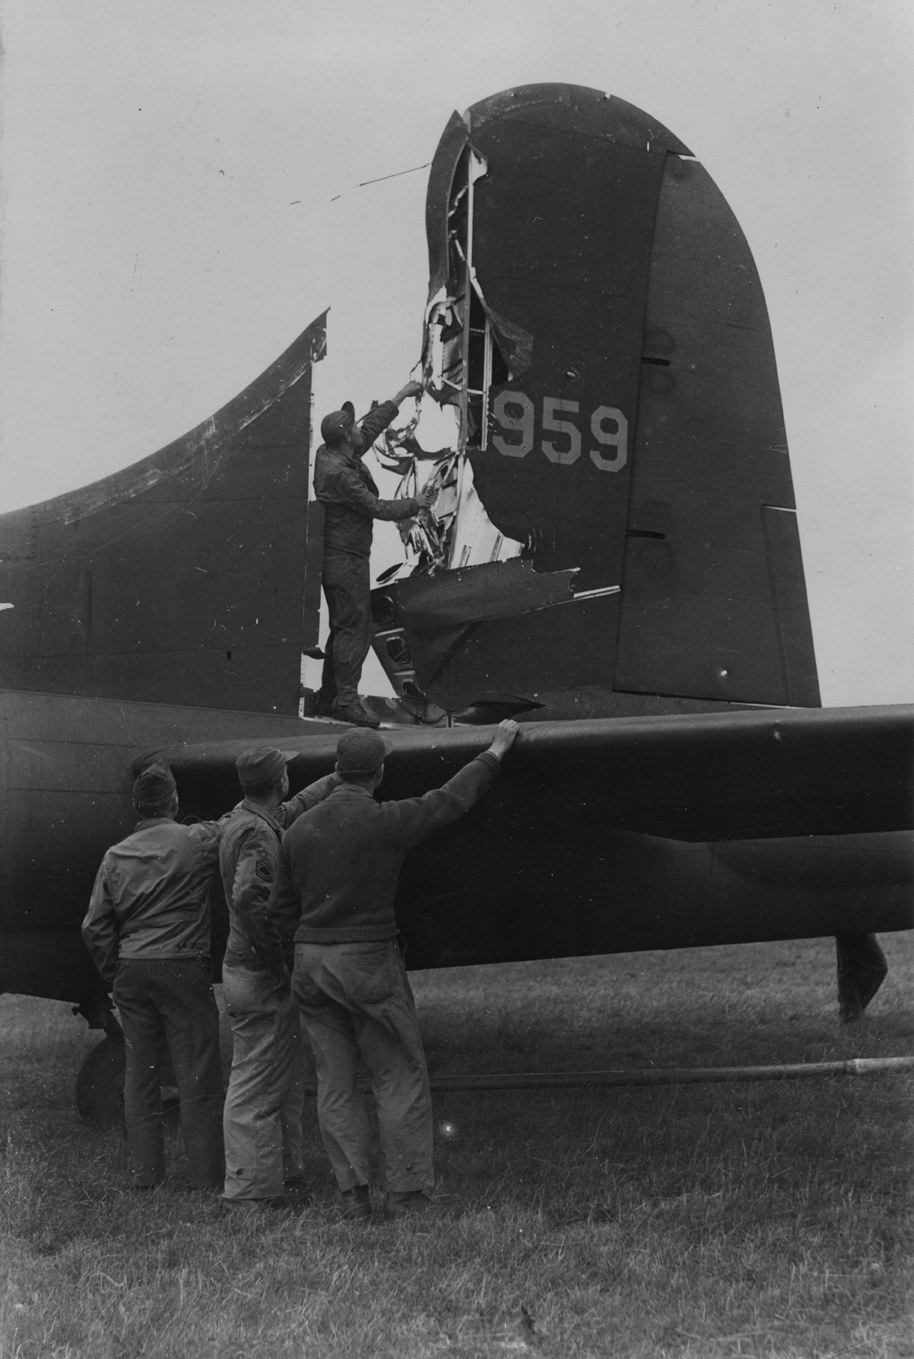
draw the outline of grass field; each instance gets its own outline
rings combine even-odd
[[[0,1359],[340,1356],[492,1356],[523,1352],[566,1359],[588,1356],[778,1356],[914,1356],[910,1316],[912,1077],[896,1076],[749,1084],[437,1095],[439,1211],[432,1220],[347,1225],[334,1220],[335,1197],[309,1104],[305,1116],[307,1166],[318,1194],[312,1211],[252,1223],[222,1216],[218,1199],[183,1189],[179,1132],[171,1133],[169,1183],[141,1200],[129,1192],[122,1137],[83,1128],[73,1110],[76,1067],[97,1038],[59,1004],[3,996],[0,1000],[3,1158],[0,1170]],[[836,1024],[833,945],[823,940],[412,974],[433,1073],[804,1062],[914,1053],[914,939],[901,934],[883,938],[892,971],[866,1020],[849,1031]]]

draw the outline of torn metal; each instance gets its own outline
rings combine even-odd
[[[440,573],[434,577],[418,574],[397,583],[396,592],[375,591],[373,603],[376,626],[375,645],[380,659],[407,692],[426,693],[451,656],[478,623],[507,619],[574,602],[572,587],[575,569],[538,574],[530,563],[514,559]]]
[[[433,485],[438,493],[432,510],[401,524],[408,575],[428,574],[517,558],[525,544],[502,533],[490,519],[474,485],[470,452],[487,448],[490,386],[523,373],[532,363],[533,336],[488,306],[472,261],[473,192],[475,183],[487,174],[487,161],[470,146],[467,124],[448,196],[446,249],[438,282],[434,268],[425,316],[422,358],[423,387],[442,410],[452,412],[453,423],[449,445],[434,452],[423,450],[415,434],[421,415],[421,397],[415,417],[404,427],[386,431],[376,450],[382,466],[400,475],[396,498],[412,497],[420,487]]]
[[[395,498],[412,498],[420,488],[432,485],[437,493],[432,509],[398,525],[405,551],[405,563],[383,573],[384,594],[375,591],[376,651],[399,695],[424,693],[474,626],[484,620],[506,619],[573,600],[573,570],[540,575],[520,557],[533,545],[507,535],[492,521],[474,483],[472,455],[485,451],[489,442],[491,388],[523,374],[533,362],[533,335],[489,306],[473,261],[474,186],[488,174],[487,160],[471,145],[468,121],[453,116],[446,135],[450,150],[433,168],[428,205],[431,277],[425,314],[421,362],[423,390],[434,406],[418,401],[415,416],[400,428],[389,428],[374,447],[381,466],[400,476]],[[442,446],[432,452],[422,447],[420,436],[431,420]],[[447,230],[439,235],[437,224],[443,221]]]

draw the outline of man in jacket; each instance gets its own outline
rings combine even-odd
[[[220,821],[179,825],[176,784],[168,765],[158,761],[142,771],[133,784],[134,805],[140,820],[130,835],[107,851],[99,868],[81,932],[101,976],[111,984],[126,1043],[125,1116],[133,1183],[137,1189],[152,1189],[166,1178],[159,1066],[167,1046],[177,1082],[190,1183],[196,1189],[218,1188],[223,1178],[222,1095],[218,1015],[211,982],[209,893],[217,858]]]
[[[231,923],[223,968],[223,994],[233,1033],[233,1059],[223,1117],[226,1164],[224,1198],[228,1207],[246,1209],[296,1207],[306,1204],[301,1158],[303,1096],[301,1040],[298,1010],[291,996],[289,973],[277,932],[265,912],[279,859],[281,831],[328,795],[340,782],[337,774],[326,775],[289,800],[288,754],[264,745],[239,755],[236,765],[244,797],[225,822],[219,849],[219,866]]]
[[[351,402],[325,417],[321,424],[322,445],[316,450],[314,482],[315,498],[325,506],[322,572],[322,584],[328,607],[330,629],[315,713],[374,728],[380,724],[361,706],[358,689],[362,666],[370,648],[372,629],[370,602],[370,556],[374,519],[406,520],[432,504],[436,492],[424,489],[414,498],[399,500],[379,500],[377,485],[360,459],[395,416],[401,401],[422,391],[419,382],[409,382],[390,400],[379,405],[358,425]]]
[[[326,800],[299,818],[282,837],[280,863],[268,909],[282,936],[295,938],[294,991],[315,1057],[318,1083],[318,1117],[323,1141],[342,1195],[344,1217],[370,1217],[370,1124],[355,1080],[360,1056],[367,1067],[377,1108],[382,1179],[387,1191],[384,1214],[391,1217],[427,1209],[433,1184],[431,1104],[425,1058],[412,994],[397,944],[394,900],[400,867],[408,850],[468,811],[491,785],[518,731],[516,722],[501,722],[489,749],[476,757],[443,786],[416,798],[378,803],[373,796],[382,779],[389,745],[377,732],[349,731],[337,743],[337,770],[342,782]]]

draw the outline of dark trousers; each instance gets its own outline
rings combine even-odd
[[[888,971],[886,959],[875,934],[844,934],[835,936],[836,948],[839,1010],[842,1020],[849,1021],[859,1018],[880,987]]]
[[[373,631],[370,601],[370,568],[368,559],[345,552],[328,552],[324,555],[322,569],[322,585],[328,608],[330,629],[318,698],[319,703],[337,702],[340,707],[358,703],[358,687],[363,664],[370,648]]]
[[[223,1091],[219,1045],[219,1021],[211,981],[211,966],[208,959],[192,958],[155,961],[120,960],[112,992],[126,1041],[125,1114],[128,1146],[134,1183],[145,1188],[161,1183],[166,1177],[161,1096],[161,1067],[166,1051],[171,1059],[179,1093],[181,1120],[191,1185],[196,1188],[221,1188],[223,1173],[222,1099]]]

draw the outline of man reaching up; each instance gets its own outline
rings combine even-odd
[[[426,1210],[433,1185],[432,1111],[425,1058],[413,997],[397,942],[394,901],[400,867],[408,850],[468,811],[490,787],[519,730],[514,720],[499,723],[489,749],[473,759],[442,787],[408,800],[378,802],[374,799],[391,746],[377,732],[349,731],[338,740],[336,769],[342,782],[324,801],[298,818],[282,837],[279,865],[268,910],[281,935],[295,938],[293,990],[315,1057],[318,1084],[317,1111],[323,1141],[342,1195],[342,1215],[352,1219],[370,1217],[370,1125],[356,1078],[360,1055],[369,1071],[378,1117],[382,1175],[387,1191],[385,1217]]]
[[[334,717],[361,726],[376,727],[380,724],[360,704],[358,690],[361,671],[371,643],[370,560],[374,519],[401,520],[411,518],[434,501],[436,492],[423,489],[414,499],[379,500],[378,488],[361,459],[373,442],[395,417],[401,401],[422,391],[419,382],[408,382],[391,401],[383,402],[358,425],[351,402],[325,417],[320,425],[323,442],[316,452],[314,482],[315,498],[325,506],[322,583],[328,607],[330,629],[316,710],[317,715]]]

